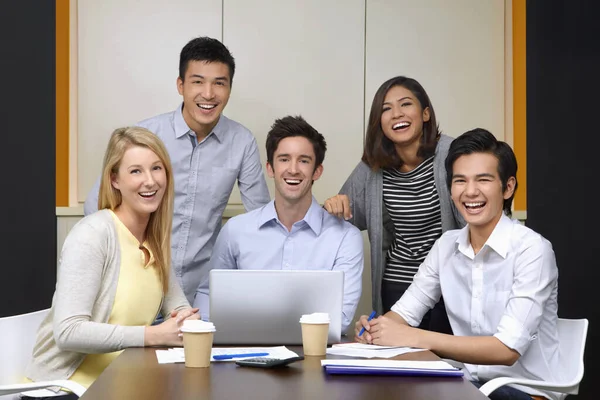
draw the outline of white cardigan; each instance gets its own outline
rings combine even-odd
[[[67,379],[75,372],[87,354],[112,352],[131,347],[144,347],[144,326],[124,326],[107,324],[114,302],[120,270],[120,248],[116,229],[113,218],[109,210],[101,210],[84,218],[75,225],[69,233],[63,246],[57,276],[57,283],[50,311],[40,326],[33,352],[33,358],[26,370],[26,376],[33,381]],[[171,271],[168,291],[161,304],[162,314],[169,318],[171,311],[191,308]]]

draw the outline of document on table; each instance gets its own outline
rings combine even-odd
[[[415,352],[424,351],[425,349],[407,347],[385,346],[381,346],[369,344],[355,343],[345,343],[341,344],[336,344],[326,350],[328,355],[338,355],[354,357],[371,358],[389,358],[408,353]]]
[[[243,356],[231,358],[226,360],[216,360],[212,357],[216,355],[221,355],[234,354],[239,355],[244,354],[267,353],[269,354],[265,357],[281,359],[285,359],[299,356],[296,353],[288,349],[284,346],[279,346],[275,347],[246,347],[220,348],[212,348],[211,355],[211,362],[219,362],[234,361],[254,356],[243,357]],[[159,364],[185,362],[184,348],[171,348],[167,350],[156,350],[157,359]]]
[[[398,360],[356,360],[340,359],[332,360],[326,359],[321,361],[321,365],[325,368],[325,372],[329,374],[359,374],[382,375],[428,376],[463,376],[462,370],[456,368],[444,361],[420,361]]]

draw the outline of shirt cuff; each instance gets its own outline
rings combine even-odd
[[[531,341],[537,337],[529,333],[520,322],[513,317],[508,315],[504,315],[499,324],[498,329],[494,336],[508,347],[518,352],[522,356],[527,349]]]
[[[396,313],[402,317],[410,326],[414,327],[418,327],[421,321],[419,320],[408,312],[408,309],[410,309],[411,301],[418,305],[417,299],[409,299],[406,291],[403,296],[391,307],[391,311]]]

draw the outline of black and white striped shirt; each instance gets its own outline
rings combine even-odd
[[[395,227],[395,238],[387,254],[386,267],[384,271],[383,280],[394,282],[411,283],[414,276],[435,242],[442,235],[442,227],[439,197],[435,185],[433,170],[433,155],[413,170],[405,173],[397,170],[383,170],[383,197],[384,203]]]

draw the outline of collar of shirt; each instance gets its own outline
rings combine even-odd
[[[177,139],[189,133],[190,134],[195,137],[196,135],[187,124],[184,119],[182,114],[183,106],[183,102],[177,109],[174,113],[174,125],[175,135]],[[226,124],[225,117],[221,115],[217,124],[213,129],[214,130],[211,132],[220,143],[224,134],[225,129],[224,125]],[[211,135],[209,134],[207,137]]]
[[[508,251],[510,240],[510,234],[514,221],[503,213],[492,233],[482,248],[489,247],[503,258],[506,258]],[[468,225],[462,228],[456,240],[457,250],[459,251],[471,259],[474,259],[475,255],[469,240],[469,228]]]
[[[308,210],[303,219],[293,224],[295,228],[297,226],[307,225],[318,237],[321,231],[323,221],[323,217],[322,213],[325,212],[313,196],[311,205]],[[272,221],[276,221],[283,226],[279,220],[277,214],[274,204],[274,200],[273,200],[263,207],[258,219],[258,228],[260,229],[266,224]]]

